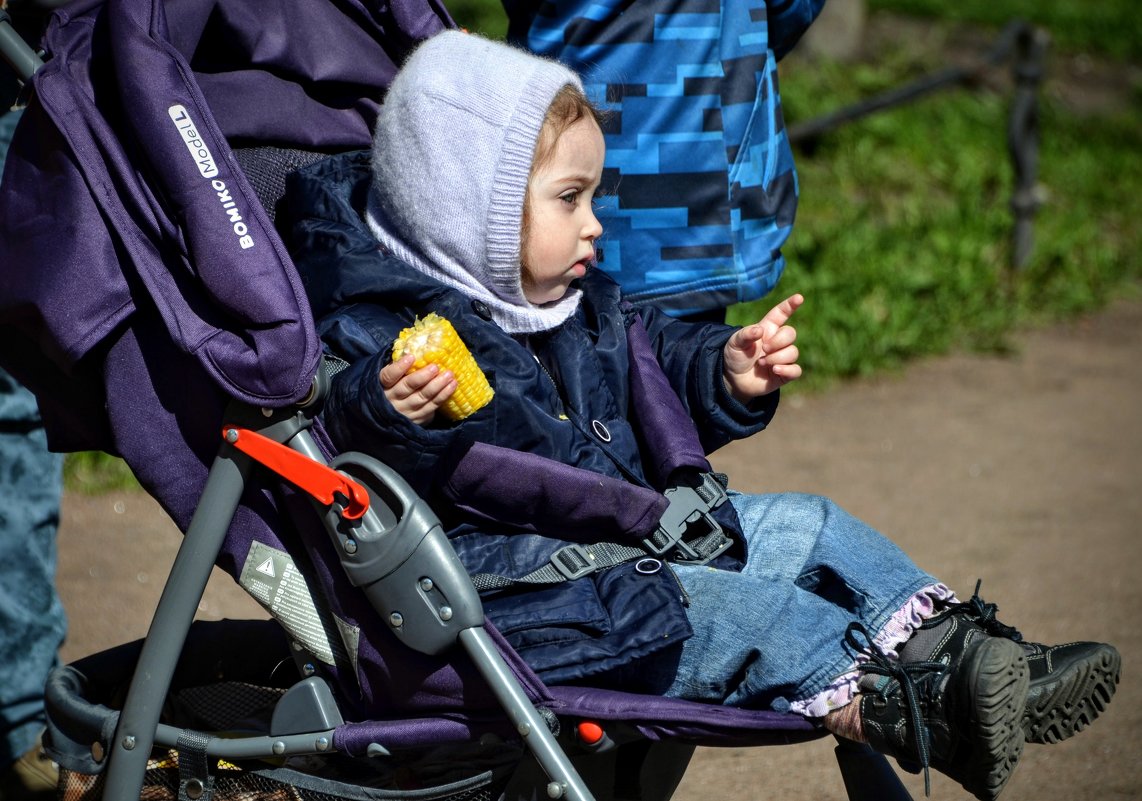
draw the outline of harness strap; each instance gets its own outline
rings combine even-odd
[[[481,592],[523,584],[554,584],[576,579],[635,559],[648,557],[647,552],[642,548],[611,543],[599,543],[588,545],[573,543],[562,547],[554,553],[547,564],[521,577],[514,578],[498,574],[482,573],[471,576],[477,590]]]
[[[479,592],[526,584],[554,584],[576,579],[637,559],[648,560],[647,573],[657,572],[663,561],[696,565],[705,564],[726,551],[733,542],[710,513],[726,501],[725,475],[705,473],[696,487],[685,486],[673,487],[665,492],[669,505],[654,534],[643,540],[641,547],[605,542],[583,545],[576,543],[568,544],[553,553],[548,563],[521,577],[511,577],[499,574],[482,573],[471,576],[473,582]]]

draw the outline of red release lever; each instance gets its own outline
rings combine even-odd
[[[350,520],[359,519],[369,507],[369,496],[364,487],[338,472],[254,431],[226,425],[223,430],[223,438],[236,448],[326,505],[332,505],[339,495],[346,500],[341,515]]]

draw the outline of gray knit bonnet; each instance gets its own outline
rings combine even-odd
[[[580,291],[572,288],[562,299],[538,306],[525,299],[521,283],[520,235],[526,188],[538,136],[550,103],[565,84],[583,88],[577,74],[557,63],[475,35],[449,29],[432,37],[415,50],[392,82],[379,113],[374,136],[373,179],[365,220],[385,248],[420,271],[485,303],[496,323],[510,333],[527,333],[551,329],[573,314],[580,300]]]

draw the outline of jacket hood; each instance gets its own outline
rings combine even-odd
[[[526,190],[535,148],[546,113],[557,93],[568,84],[581,89],[579,78],[564,66],[516,48],[459,31],[445,31],[428,40],[415,51],[393,82],[377,118],[372,160],[373,178],[365,220],[383,247],[420,271],[486,304],[494,321],[508,333],[528,333],[552,329],[573,314],[581,298],[575,289],[550,304],[534,305],[525,298],[521,283],[520,239]]]

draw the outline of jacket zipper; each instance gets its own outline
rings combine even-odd
[[[565,421],[569,420],[561,394],[559,386],[549,371],[536,354],[533,351],[531,354],[543,373],[551,383],[555,391],[555,395],[558,405],[558,419]]]

